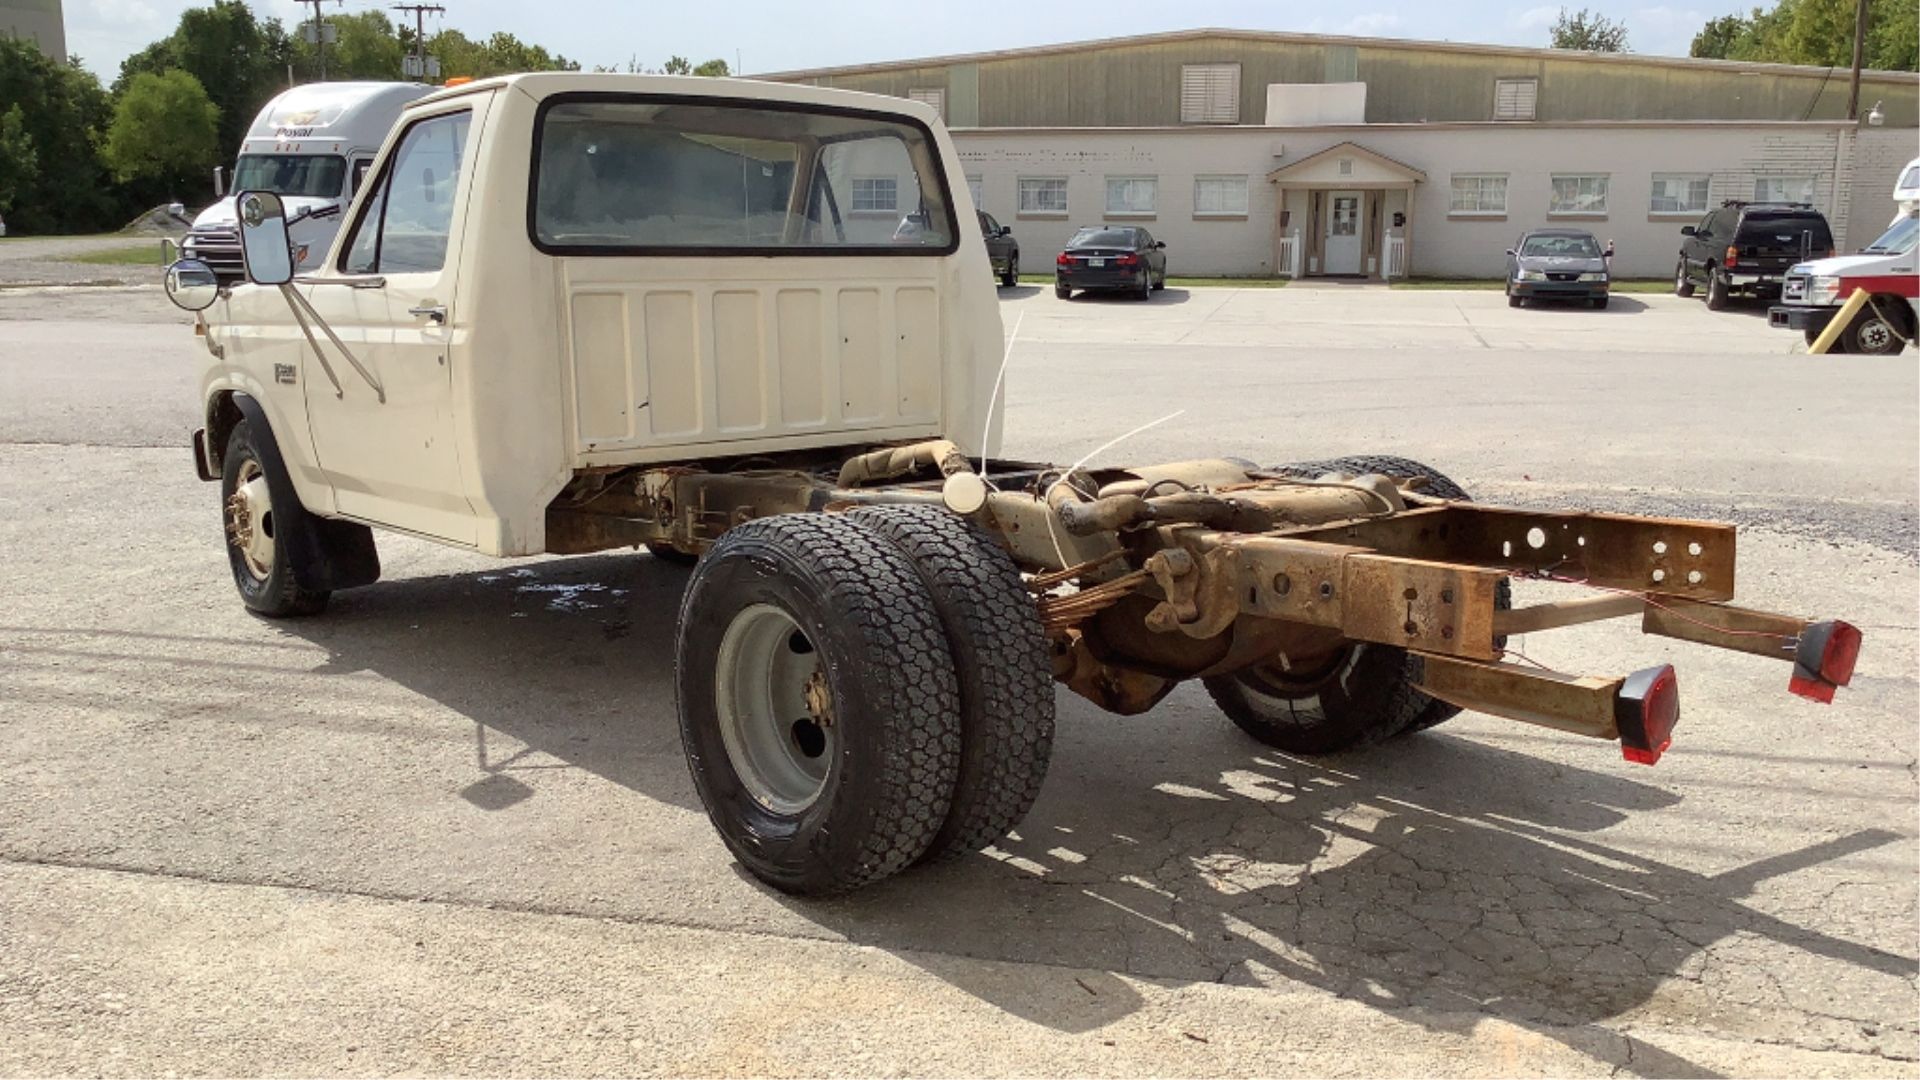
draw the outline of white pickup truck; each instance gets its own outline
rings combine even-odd
[[[676,687],[681,733],[696,786],[716,829],[746,869],[784,891],[829,893],[992,844],[1020,821],[1043,781],[1053,740],[1055,680],[1111,712],[1139,713],[1193,677],[1249,735],[1288,752],[1321,754],[1412,734],[1468,708],[1619,744],[1627,760],[1651,764],[1668,748],[1678,716],[1677,678],[1667,664],[1612,678],[1549,673],[1508,659],[1504,635],[1632,615],[1647,632],[1751,653],[1791,667],[1790,690],[1823,702],[1850,679],[1861,636],[1854,627],[1734,607],[1734,530],[1715,523],[1483,507],[1430,467],[1368,456],[1266,468],[1226,458],[1124,468],[996,460],[1005,344],[985,247],[951,139],[923,104],[828,89],[694,78],[532,73],[477,82],[414,101],[399,118],[325,259],[301,274],[289,249],[286,203],[268,191],[237,196],[247,284],[226,284],[193,259],[168,268],[168,294],[198,317],[204,426],[192,440],[200,477],[219,484],[233,579],[246,606],[267,617],[315,615],[335,590],[372,584],[380,574],[373,529],[394,530],[498,557],[641,548],[695,565],[678,613]],[[1514,610],[1511,576],[1593,586],[1599,593]]]

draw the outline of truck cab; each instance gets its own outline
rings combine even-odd
[[[244,139],[228,185],[216,179],[216,189],[267,191],[280,195],[292,215],[306,215],[293,232],[298,268],[311,269],[321,263],[338,229],[340,213],[357,190],[401,108],[436,89],[422,84],[373,82],[331,82],[293,87],[274,98],[260,111]],[[240,280],[242,271],[234,197],[224,194],[197,215],[181,245],[184,256],[206,262],[224,280]]]
[[[1882,236],[1859,253],[1799,263],[1787,273],[1780,303],[1769,309],[1769,324],[1774,327],[1801,331],[1810,345],[1814,345],[1855,291],[1865,291],[1867,297],[1860,310],[1840,332],[1831,351],[1881,355],[1899,354],[1920,328],[1920,265],[1916,265],[1916,244],[1920,237],[1920,209],[1905,209]]]

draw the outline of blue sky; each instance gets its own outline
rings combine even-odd
[[[1454,0],[1450,3],[1354,3],[1330,5],[1231,2],[1119,5],[980,2],[918,5],[868,0],[817,0],[807,5],[767,0],[667,3],[626,0],[552,0],[538,4],[500,0],[441,0],[448,8],[444,24],[471,34],[506,30],[587,64],[623,64],[636,55],[645,66],[657,66],[670,55],[743,61],[747,73],[889,60],[1209,26],[1541,46],[1560,5],[1523,0]],[[192,0],[65,0],[68,46],[105,80],[113,78],[123,57],[170,31]],[[1692,36],[1707,18],[1751,6],[1752,0],[1678,0],[1670,5],[1631,0],[1587,0],[1585,5],[1626,23],[1634,52],[1684,56]],[[253,0],[255,10],[291,22],[310,9],[289,0]],[[358,11],[387,7],[369,0],[348,0],[327,10]]]

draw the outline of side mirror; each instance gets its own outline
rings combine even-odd
[[[1505,254],[1510,257],[1516,256],[1516,249],[1510,248],[1505,250]]]
[[[237,199],[243,261],[248,279],[253,283],[265,285],[281,285],[292,281],[294,267],[284,206],[279,196],[272,192],[242,192]]]
[[[1697,235],[1697,229],[1693,226],[1683,226],[1680,231],[1681,235],[1690,237]]]
[[[1164,250],[1167,246],[1164,241],[1156,241],[1153,246],[1157,250]]]
[[[1003,237],[1012,235],[1013,231],[1010,226],[1002,225],[999,230],[999,235]]]
[[[225,166],[215,166],[213,170],[213,191],[216,199],[224,197],[226,193]]]
[[[181,309],[196,312],[206,309],[217,299],[219,287],[215,274],[207,264],[197,259],[181,259],[168,266],[164,275],[164,287],[169,300]]]

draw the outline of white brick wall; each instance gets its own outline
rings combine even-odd
[[[1569,222],[1617,243],[1616,272],[1624,276],[1660,278],[1671,273],[1680,241],[1679,228],[1697,218],[1649,213],[1653,173],[1711,173],[1711,206],[1726,198],[1751,199],[1758,176],[1814,176],[1816,206],[1834,212],[1839,125],[1817,123],[1764,125],[1710,124],[1623,126],[1467,125],[1385,125],[1278,129],[1274,128],[1032,131],[977,129],[954,133],[969,174],[983,177],[983,208],[1016,229],[1027,265],[1040,267],[1076,226],[1104,220],[1104,180],[1107,175],[1158,176],[1158,208],[1146,226],[1167,244],[1174,274],[1271,275],[1276,197],[1264,174],[1348,140],[1424,171],[1430,179],[1415,190],[1411,224],[1413,274],[1497,278],[1504,270],[1504,250],[1526,229],[1558,223],[1546,215],[1552,173],[1601,171],[1610,175],[1608,209],[1603,219]],[[1448,219],[1450,176],[1454,172],[1508,174],[1508,211],[1504,219]],[[1210,221],[1192,217],[1192,178],[1209,172],[1250,176],[1249,211],[1246,220]],[[1913,145],[1914,129],[1866,129],[1854,169],[1864,189],[1890,192],[1900,145]],[[1026,219],[1015,213],[1015,184],[1021,176],[1068,176],[1070,211],[1065,219]],[[1855,214],[1854,237],[1881,217],[1876,213]],[[1881,200],[1891,215],[1889,196],[1864,195],[1862,208]]]

